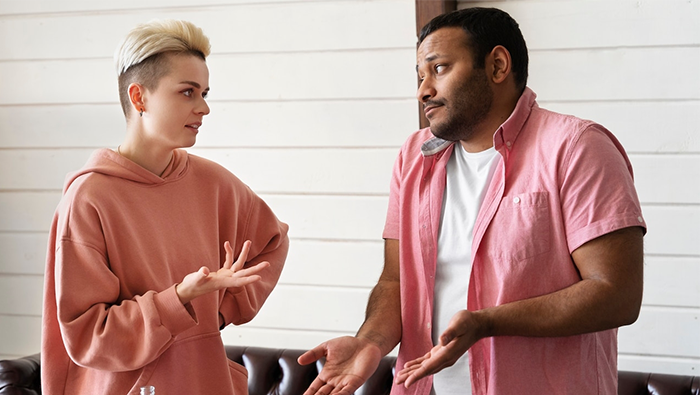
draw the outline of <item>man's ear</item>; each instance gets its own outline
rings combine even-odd
[[[489,76],[492,82],[498,84],[502,83],[511,74],[512,64],[511,57],[509,51],[504,47],[500,45],[494,47],[489,55],[492,65],[491,69],[492,71],[491,75]]]
[[[131,83],[128,88],[128,92],[130,100],[132,107],[135,111],[137,113],[145,111],[144,105],[145,89],[141,84],[135,83]]]

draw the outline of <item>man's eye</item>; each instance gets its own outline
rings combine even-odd
[[[438,74],[439,73],[445,69],[445,67],[446,66],[442,65],[439,64],[435,66],[435,70]]]

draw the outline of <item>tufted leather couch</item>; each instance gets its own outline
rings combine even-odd
[[[244,365],[249,373],[249,395],[301,395],[317,374],[322,364],[303,366],[297,365],[296,358],[302,354],[303,350],[226,346],[226,351],[230,359]],[[619,375],[619,395],[700,395],[700,377],[621,371]],[[41,394],[39,369],[40,365],[39,354],[16,359],[0,361],[0,395],[34,395]],[[385,357],[376,372],[355,395],[384,395],[389,393],[392,379],[395,357]]]

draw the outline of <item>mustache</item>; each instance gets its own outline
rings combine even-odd
[[[422,104],[422,107],[425,108],[429,106],[440,106],[444,105],[444,102],[440,100],[428,100]]]

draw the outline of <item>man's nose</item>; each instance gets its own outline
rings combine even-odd
[[[434,86],[430,78],[425,78],[420,83],[416,96],[420,102],[424,103],[434,97],[436,93]]]

